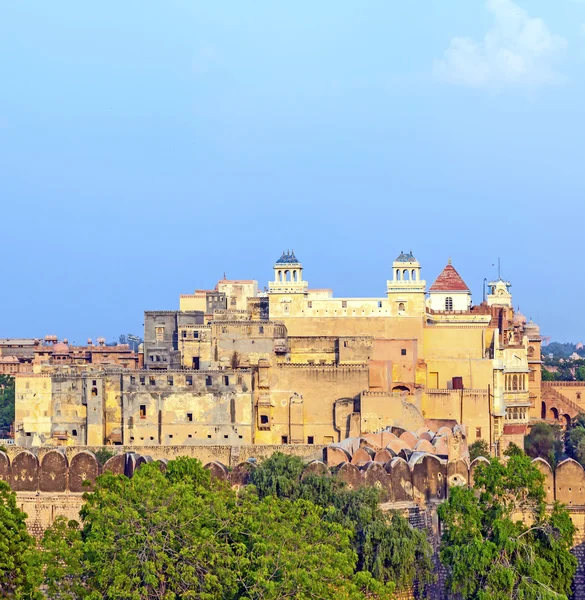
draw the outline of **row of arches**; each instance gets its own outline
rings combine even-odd
[[[418,281],[418,272],[416,268],[411,270],[407,269],[400,270],[402,269],[396,269],[395,274],[395,280],[398,281],[402,280],[405,281]]]
[[[276,281],[281,283],[284,282],[298,282],[302,281],[302,275],[300,269],[296,269],[288,270],[290,269],[283,270],[279,269],[276,273]]]
[[[519,374],[505,374],[505,391],[526,391],[526,375],[521,373]]]
[[[558,421],[564,427],[568,427],[571,422],[571,418],[569,414],[564,414],[560,412],[558,408],[551,406],[547,407],[546,402],[542,400],[541,405],[541,419],[545,420],[543,419]]]

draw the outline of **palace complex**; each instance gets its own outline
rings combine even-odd
[[[428,289],[414,254],[402,252],[393,263],[385,295],[378,298],[336,298],[330,289],[310,289],[294,252],[286,252],[275,262],[273,278],[264,294],[254,280],[221,280],[214,289],[181,296],[178,311],[145,311],[144,342],[138,354],[123,346],[91,345],[76,348],[55,339],[29,344],[26,339],[0,345],[1,353],[17,363],[15,441],[20,446],[120,444],[126,446],[328,444],[393,428],[407,430],[460,426],[469,443],[482,438],[498,453],[511,442],[520,443],[532,419],[566,420],[579,412],[580,390],[541,386],[541,339],[538,326],[513,310],[510,283],[499,278],[489,283],[484,301],[473,305],[471,291],[450,261]]]

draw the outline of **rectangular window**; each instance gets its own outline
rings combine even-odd
[[[212,377],[210,376],[206,376],[206,386],[212,386]]]
[[[228,386],[229,384],[229,376],[223,376],[224,385]]]
[[[141,419],[145,419],[146,417],[146,405],[142,404],[140,406],[140,417]]]
[[[150,384],[151,386],[155,386],[156,385],[156,381],[154,377],[150,377]]]
[[[307,443],[311,445],[314,444],[314,436],[308,436],[307,441]]]
[[[187,332],[188,331],[184,330],[182,332],[182,337],[185,338],[187,337]]]
[[[378,301],[378,308],[382,308],[382,301]]]
[[[347,308],[347,301],[342,301],[342,308]]]
[[[406,356],[407,352],[408,351],[404,348],[401,349],[401,354],[402,356]]]
[[[476,438],[481,438],[481,427],[476,427]]]
[[[313,305],[312,301],[308,301],[308,308],[312,308],[313,306]]]
[[[167,383],[169,386],[173,386],[174,385],[173,376],[169,375],[167,378]]]
[[[259,332],[260,334],[264,334],[264,326],[259,326]]]
[[[260,415],[260,421],[261,425],[266,425],[269,423],[269,419],[268,415]]]
[[[130,381],[131,385],[134,385],[136,383],[136,379],[135,376],[130,376]]]
[[[151,362],[154,362],[155,358],[154,355],[152,355],[149,357]]]
[[[193,381],[192,382],[192,377],[191,375],[187,375],[186,378],[186,385],[192,385]]]
[[[193,420],[193,413],[187,413],[187,420],[188,422],[192,422]]]
[[[192,336],[196,339],[199,338],[199,333],[198,331],[194,331],[194,336]]]
[[[288,436],[281,436],[281,443],[284,444],[288,444]]]
[[[145,385],[145,376],[140,376],[140,383],[141,385]]]

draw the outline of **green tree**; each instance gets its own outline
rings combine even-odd
[[[461,487],[451,489],[449,497],[438,509],[444,528],[440,553],[441,559],[448,570],[447,587],[451,593],[460,594],[462,599],[495,600],[508,600],[513,597],[528,600],[566,599],[570,592],[577,565],[576,559],[570,552],[575,530],[567,510],[556,503],[549,515],[546,511],[543,485],[544,477],[527,456],[514,452],[505,464],[493,457],[489,463],[479,465],[475,473],[473,489]],[[516,520],[521,513],[525,520]]]
[[[8,430],[14,421],[15,413],[15,382],[14,378],[6,375],[0,375],[0,430]]]
[[[529,457],[535,458],[540,457],[549,461],[553,466],[557,464],[563,453],[563,449],[562,432],[560,426],[556,424],[552,425],[544,422],[538,422],[532,426],[530,433],[524,438],[524,448]]]
[[[585,414],[579,414],[571,423],[565,434],[565,449],[568,456],[578,461],[583,465],[585,464]]]
[[[26,526],[26,514],[17,508],[15,494],[4,481],[0,481],[0,598],[29,599],[35,599],[41,597],[38,591],[40,582],[40,560],[34,539],[28,534]]]
[[[367,598],[388,599],[395,586],[377,581],[367,573],[356,573],[357,556],[352,546],[352,531],[327,515],[335,509],[324,509],[305,499],[286,500],[269,495],[261,499],[252,485],[238,496],[227,485],[212,479],[198,460],[184,458],[169,462],[166,472],[162,473],[157,463],[143,465],[132,478],[106,473],[98,478],[94,492],[85,494],[85,503],[81,511],[82,529],[60,518],[43,538],[45,586],[49,598],[64,600],[132,599],[250,599],[311,598],[361,600]]]
[[[541,373],[542,382],[543,381],[553,381],[557,380],[557,374],[554,372],[550,371],[545,368],[542,368]]]
[[[379,491],[374,486],[350,490],[338,477],[310,475],[300,479],[305,466],[301,458],[277,453],[257,466],[251,479],[261,497],[275,496],[294,499],[302,498],[328,510],[326,514],[328,519],[354,531],[353,546],[358,555],[357,570],[366,577],[372,576],[380,582],[394,584],[399,591],[410,588],[416,581],[421,591],[434,579],[434,566],[432,560],[432,549],[425,532],[413,529],[405,518],[397,514],[389,515],[381,512]]]
[[[469,447],[470,460],[472,461],[479,457],[489,458],[491,455],[489,448],[488,442],[483,439],[479,439],[472,443]]]
[[[585,366],[580,366],[576,368],[575,377],[578,382],[579,381],[585,381]]]

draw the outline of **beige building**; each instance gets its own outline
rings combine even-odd
[[[56,438],[67,443],[179,444],[238,443],[280,444],[337,442],[349,436],[375,432],[387,427],[417,429],[429,423],[463,424],[469,440],[486,439],[496,451],[522,436],[531,418],[540,417],[540,338],[538,327],[513,311],[509,283],[499,279],[490,283],[486,301],[473,306],[470,290],[450,261],[427,291],[420,264],[411,253],[401,253],[392,264],[384,296],[376,298],[336,298],[330,289],[310,289],[302,265],[294,253],[285,253],[276,261],[267,294],[259,294],[256,280],[222,280],[212,289],[181,297],[178,313],[158,312],[156,318],[172,321],[165,352],[179,358],[159,363],[164,369],[116,373],[104,368],[95,381],[104,381],[96,396],[71,391],[66,399],[53,382],[66,375],[50,373],[37,376],[49,386],[40,390],[35,378],[17,378],[17,441],[23,445],[54,443]],[[88,381],[95,376],[79,374]],[[82,390],[95,387],[81,383]]]

